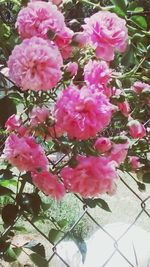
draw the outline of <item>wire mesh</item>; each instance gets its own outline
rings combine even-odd
[[[49,256],[48,263],[50,264],[52,260],[53,262],[54,257],[57,257],[63,266],[72,267],[66,260],[59,252],[58,247],[65,239],[69,237],[71,233],[75,230],[76,227],[85,216],[87,216],[90,221],[96,226],[100,229],[108,236],[109,236],[111,241],[113,241],[114,250],[113,251],[106,260],[104,264],[101,266],[107,266],[108,263],[111,264],[111,260],[117,251],[118,254],[125,260],[128,265],[126,266],[131,266],[135,267],[139,265],[138,264],[134,265],[119,248],[119,243],[125,235],[129,234],[128,233],[132,228],[138,221],[143,214],[145,214],[148,219],[150,219],[150,212],[148,202],[150,199],[150,195],[143,199],[140,194],[137,193],[134,188],[127,183],[125,175],[124,176],[120,175],[120,180],[122,184],[126,187],[130,194],[132,194],[139,204],[139,209],[135,217],[133,217],[129,227],[117,238],[114,238],[103,226],[91,213],[90,209],[87,205],[85,201],[77,195],[74,196],[82,203],[83,209],[79,217],[69,229],[63,235],[56,243],[52,245],[50,241],[48,236],[40,229],[36,226],[26,214],[25,212],[18,216],[14,222],[14,223],[9,226],[2,234],[1,232],[0,240],[0,244],[5,237],[9,234],[11,230],[18,221],[21,216],[35,229],[40,236],[41,234],[43,238],[49,243],[52,254],[50,258]],[[62,158],[57,161],[59,162],[55,164],[55,166],[60,163],[60,160],[63,161],[63,156]],[[149,125],[150,120],[148,120],[145,124],[145,125]],[[133,174],[128,174],[131,179],[135,178],[131,175]],[[55,220],[52,220],[52,221],[53,222],[55,227]],[[1,142],[1,144],[4,140],[2,137]],[[71,202],[70,204],[70,209],[71,207]],[[68,217],[69,215],[69,210],[68,212]],[[6,266],[2,265],[0,265],[4,267]],[[135,255],[136,257],[136,253],[135,251]]]

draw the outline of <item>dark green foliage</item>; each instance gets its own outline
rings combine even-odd
[[[17,206],[13,204],[7,204],[2,210],[2,217],[3,221],[6,225],[10,225],[13,224],[13,223],[17,217],[18,213],[18,206]]]

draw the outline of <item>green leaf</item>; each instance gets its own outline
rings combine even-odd
[[[34,242],[36,241],[33,241],[29,242],[23,245],[25,246],[22,247],[27,248],[38,254],[42,257],[45,258],[46,254],[45,256],[45,250],[44,246],[40,243]]]
[[[46,211],[50,208],[52,204],[48,203],[43,203],[42,201],[41,206],[44,211]]]
[[[142,181],[145,183],[150,183],[150,172],[148,172],[144,174],[142,178]]]
[[[0,115],[1,113],[0,119],[0,123],[1,127],[4,127],[5,125],[5,123],[10,116],[14,114],[16,114],[17,110],[15,105],[11,99],[7,96],[1,99],[0,100]]]
[[[144,8],[142,7],[136,7],[134,10],[134,12],[139,13],[143,12],[144,10]]]
[[[17,181],[15,180],[1,180],[0,178],[0,185],[5,187],[10,186],[10,185],[17,186]]]
[[[24,193],[20,195],[18,194],[16,198],[17,202],[22,209],[23,210],[25,210],[35,215],[39,215],[38,214],[40,210],[41,202],[41,200],[38,194],[34,193],[28,194],[30,193]]]
[[[0,170],[0,181],[3,180],[8,180],[12,178],[13,178],[13,174],[12,173],[9,169],[4,169],[6,170]]]
[[[17,260],[17,256],[14,250],[14,248],[13,250],[10,246],[9,249],[7,251],[4,260],[5,258],[5,261],[9,262],[13,262]]]
[[[113,12],[124,18],[126,14],[125,13],[119,6],[116,6],[113,10]]]
[[[58,239],[62,236],[62,232],[59,230],[52,228],[49,233],[49,239],[52,244],[53,244],[58,240],[60,240]]]
[[[11,190],[5,187],[0,185],[0,196],[9,195],[11,195],[15,193]]]
[[[69,222],[65,219],[63,219],[57,222],[57,223],[60,228],[64,228],[68,223]]]
[[[74,241],[78,248],[82,256],[82,263],[84,263],[86,256],[87,251],[87,247],[86,243],[82,237],[73,232],[72,234],[71,232],[71,237],[73,241]]]
[[[28,232],[26,228],[22,226],[15,226],[14,225],[13,230],[16,231],[24,233],[27,233]]]
[[[147,26],[147,22],[146,19],[142,16],[138,16],[140,15],[136,16],[132,16],[131,19],[133,21],[138,25],[136,26],[138,26],[143,29],[146,30],[148,25]]]
[[[135,48],[131,47],[133,46],[128,46],[127,50],[126,51],[122,57],[121,61],[124,66],[129,67],[133,66],[136,62]]]
[[[48,267],[48,261],[44,258],[39,255],[40,254],[33,253],[29,256],[32,261],[36,266],[41,267]]]
[[[127,2],[129,1],[126,0],[111,0],[112,4],[114,4],[117,8],[118,6],[121,10],[125,11],[127,6]]]
[[[111,211],[107,203],[107,202],[100,198],[96,198],[98,199],[83,199],[86,204],[87,205],[91,208],[96,208],[94,207],[98,206],[106,211],[111,212]]]

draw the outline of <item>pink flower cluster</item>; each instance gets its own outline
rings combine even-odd
[[[86,87],[82,87],[80,91],[77,87],[72,85],[63,91],[63,93],[56,103],[55,112],[56,121],[56,125],[58,125],[61,127],[62,131],[66,132],[71,139],[74,138],[81,140],[85,140],[89,138],[94,137],[96,133],[102,131],[109,123],[111,119],[113,111],[113,107],[106,96],[99,92],[90,88]]]
[[[107,158],[103,157],[97,157],[91,156],[87,157],[83,156],[78,156],[77,158],[78,164],[75,168],[67,167],[66,167],[61,171],[61,175],[63,179],[65,186],[69,191],[74,193],[78,193],[83,197],[87,198],[88,197],[93,197],[99,194],[102,194],[107,192],[112,191],[113,184],[114,182],[117,178],[117,173],[115,167],[115,165],[113,161],[109,161]]]
[[[40,170],[47,170],[48,166],[48,160],[45,154],[43,149],[40,145],[36,143],[34,138],[26,136],[27,137],[19,137],[15,134],[10,134],[6,141],[5,140],[4,156],[12,166],[16,167],[21,171],[35,171],[39,169]]]
[[[54,37],[54,41],[55,43],[59,48],[64,59],[68,58],[71,54],[72,52],[72,48],[70,45],[71,40],[73,35],[73,32],[66,26],[63,14],[58,10],[56,6],[49,2],[48,3],[41,1],[33,1],[35,2],[28,3],[27,7],[25,7],[19,12],[16,24],[16,26],[20,35],[21,35],[22,39],[29,38],[33,37],[34,36],[40,37],[46,39],[48,38],[48,32],[51,32]]]
[[[32,180],[36,187],[47,195],[55,199],[60,200],[65,194],[65,188],[63,184],[59,181],[57,176],[47,171],[43,171],[45,172],[35,172],[31,174],[32,176]]]
[[[54,44],[47,40],[41,39],[43,38],[34,37],[30,39],[25,39],[21,44],[16,46],[12,52],[11,56],[10,56],[8,61],[9,73],[10,77],[17,85],[21,87],[23,91],[30,89],[35,91],[44,90],[42,91],[48,90],[54,87],[58,82],[61,78],[62,74],[61,73],[61,69],[63,62],[61,55],[58,49]]]
[[[109,68],[108,64],[104,61],[89,60],[89,62],[85,65],[84,70],[84,79],[87,85],[90,86],[95,86],[95,87],[103,90],[103,86],[106,86],[109,81],[110,81],[111,77],[112,70],[110,69]]]
[[[119,51],[120,52],[124,52],[127,45],[127,40],[128,36],[127,31],[126,22],[125,20],[120,18],[115,14],[110,12],[104,11],[100,11],[90,17],[85,19],[85,25],[83,25],[84,31],[84,35],[87,36],[87,42],[91,44],[96,50],[96,56],[103,59],[107,61],[110,61],[114,59],[114,54],[115,50]]]

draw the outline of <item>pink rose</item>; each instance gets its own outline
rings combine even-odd
[[[72,76],[75,76],[77,74],[78,68],[78,64],[75,62],[69,62],[67,65],[66,71]]]
[[[118,107],[122,114],[126,117],[128,117],[130,112],[130,107],[128,102],[126,101],[118,103]]]
[[[135,82],[132,87],[133,91],[137,93],[138,94],[139,94],[145,89],[149,89],[150,91],[150,85],[146,83],[140,82]]]
[[[43,171],[45,172],[35,172],[31,174],[33,183],[36,187],[47,195],[55,199],[59,200],[63,198],[65,194],[65,190],[64,186],[59,180],[57,176],[47,171]]]
[[[107,192],[112,191],[113,184],[117,177],[117,173],[113,162],[104,157],[97,157],[91,156],[87,157],[83,156],[78,156],[77,159],[78,163],[76,167],[75,168],[67,167],[63,168],[61,171],[61,175],[63,179],[65,185],[68,190],[74,193],[78,193],[83,197],[87,198],[88,197],[93,197],[99,194],[102,194]]]
[[[139,157],[137,156],[130,156],[129,158],[131,165],[131,167],[133,171],[139,169],[141,166],[141,162],[140,164]]]
[[[56,103],[55,109],[56,125],[61,126],[62,131],[66,132],[71,139],[76,138],[80,140],[85,140],[91,137],[95,137],[96,133],[102,131],[109,123],[111,119],[113,111],[113,105],[109,101],[107,97],[101,93],[91,89],[92,88],[83,87],[79,90],[76,86],[72,85],[63,91],[63,93]]]
[[[126,48],[127,44],[128,35],[127,33],[126,20],[122,19],[115,14],[107,11],[99,11],[90,17],[85,19],[85,25],[83,25],[84,31],[84,33],[87,37],[87,43],[90,43],[96,50],[96,56],[103,59],[107,61],[110,61],[114,59],[114,54],[115,50],[119,51],[120,52],[124,52]]]
[[[17,86],[20,86],[23,91],[30,89],[36,91],[42,90],[45,91],[50,89],[54,87],[62,77],[61,69],[63,62],[61,55],[58,49],[51,41],[46,40],[36,37],[34,37],[30,39],[25,39],[21,44],[16,46],[12,52],[11,56],[10,56],[8,61],[9,73],[10,78],[15,82]]]
[[[38,169],[47,170],[48,166],[48,160],[46,156],[42,147],[38,144],[36,144],[35,139],[32,137],[19,137],[15,134],[11,134],[7,139],[5,142],[4,155],[6,160],[13,166],[18,168],[18,170],[23,171],[35,171]]]
[[[143,124],[142,125],[139,121],[135,120],[131,120],[131,122],[130,120],[128,124],[130,135],[134,138],[142,138],[146,136],[146,130]]]
[[[111,76],[112,70],[110,69],[109,68],[108,64],[104,61],[89,60],[89,62],[85,65],[84,70],[84,77],[85,81],[89,87],[90,86],[92,85],[94,86],[101,89],[102,87],[107,85],[107,83],[111,80]]]
[[[29,38],[35,36],[44,38],[48,39],[47,35],[48,31],[52,31],[55,34],[59,33],[64,30],[65,26],[66,27],[63,14],[58,10],[56,6],[49,2],[39,1],[33,1],[29,3],[28,3],[27,7],[22,8],[19,13],[17,19],[16,26],[20,35],[22,39]]]
[[[101,137],[97,139],[94,145],[95,148],[98,152],[103,153],[104,153],[110,150],[112,146],[110,139],[106,137]]]

